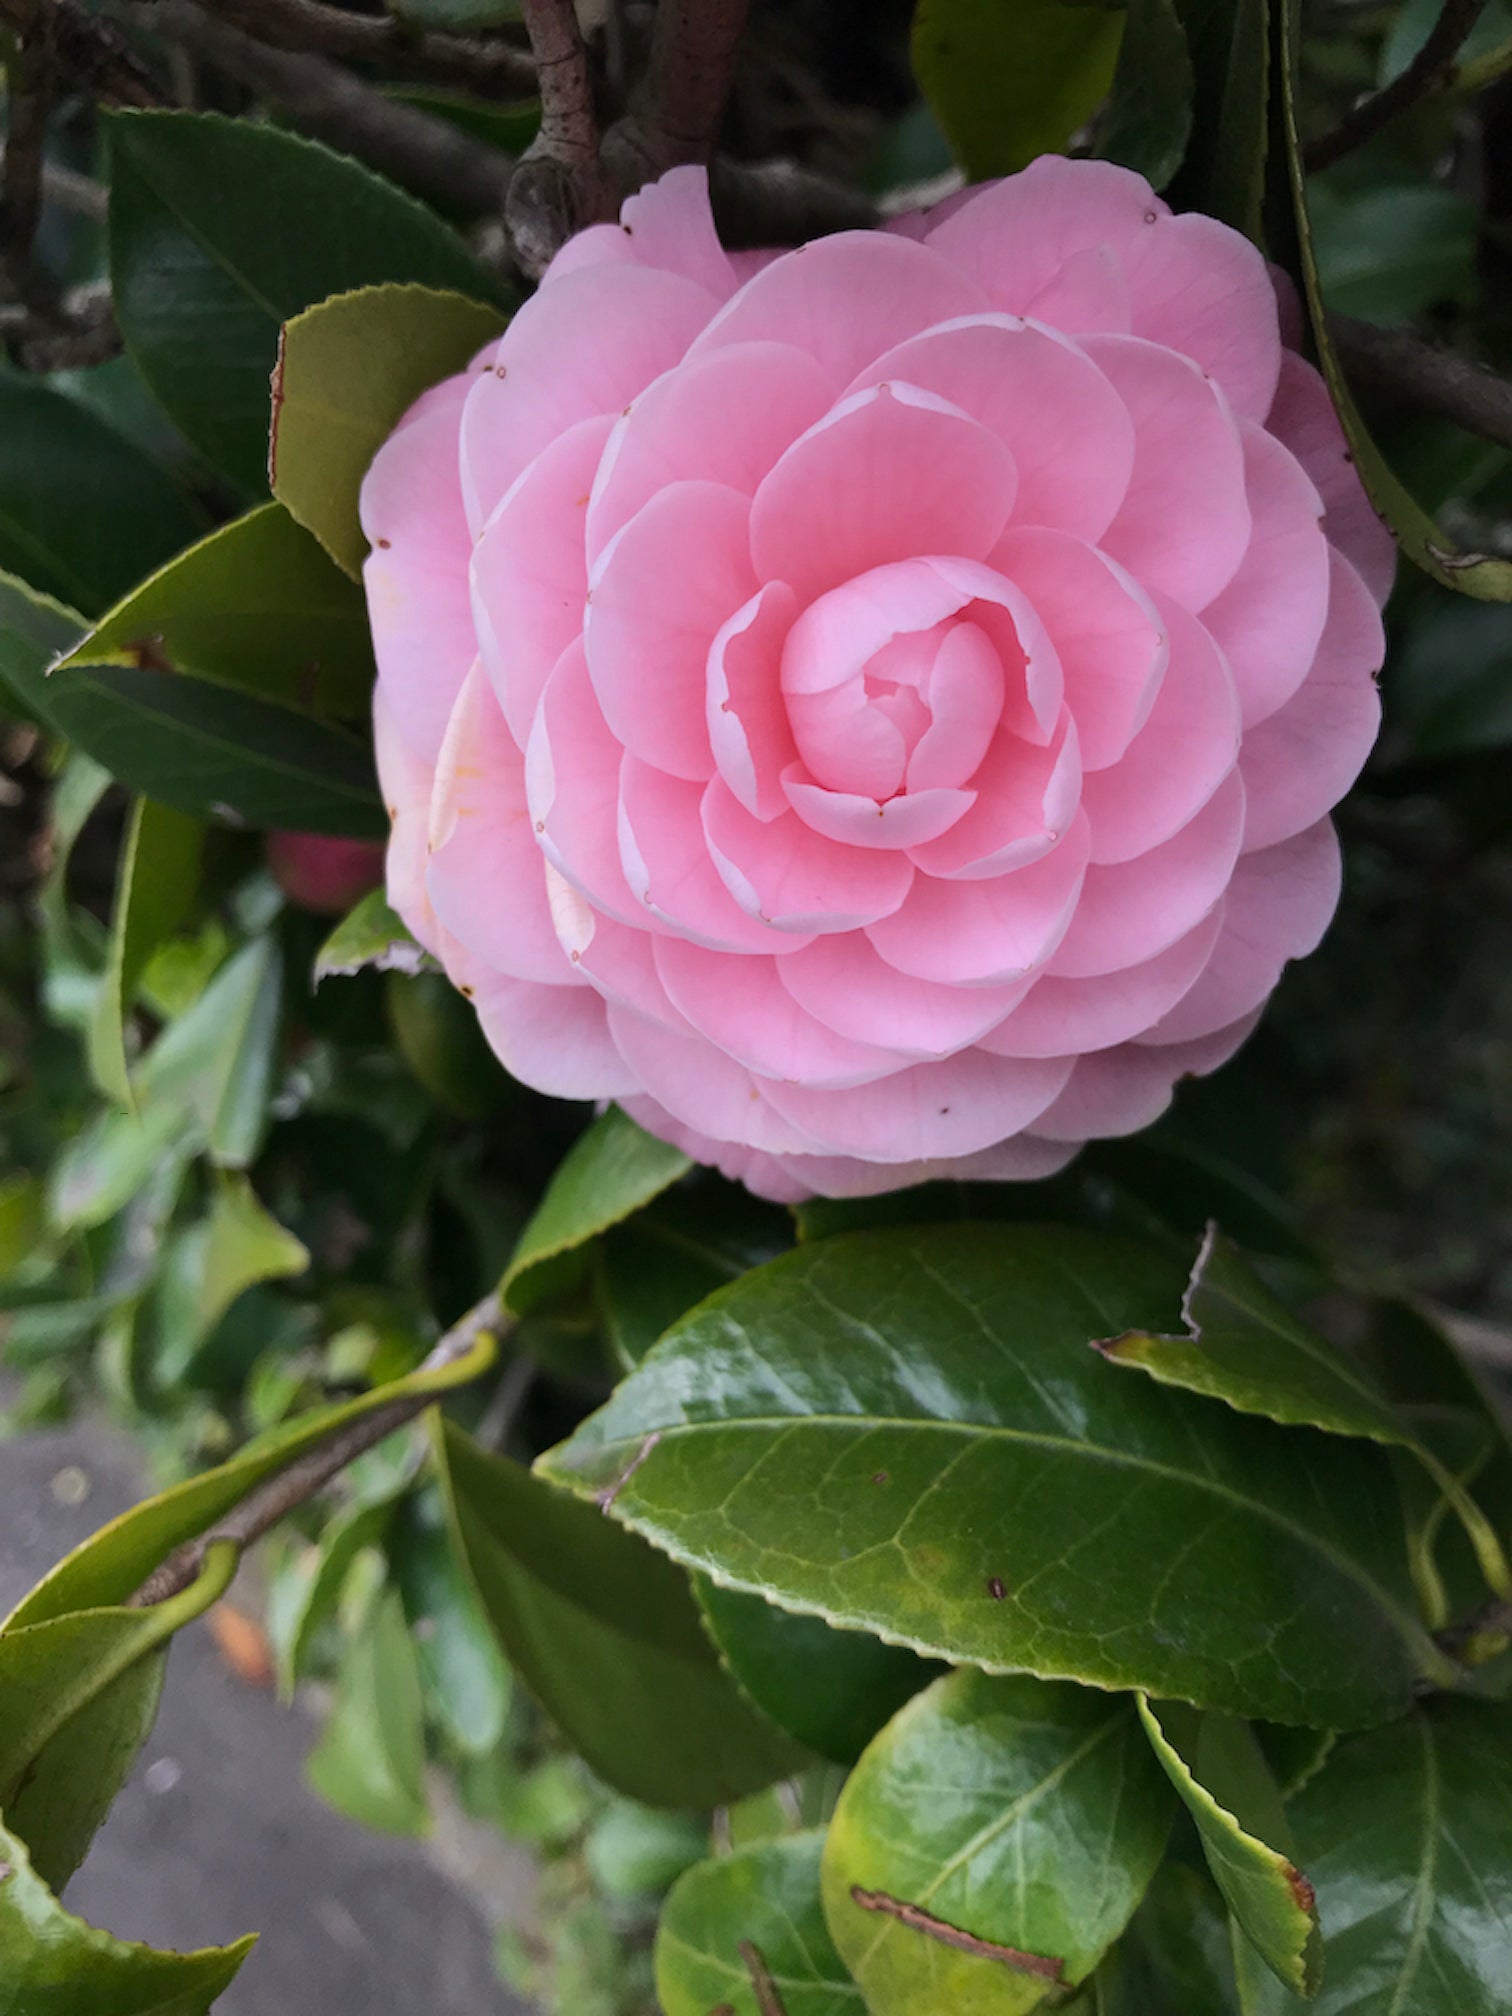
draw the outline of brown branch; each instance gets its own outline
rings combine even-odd
[[[216,1527],[174,1551],[130,1598],[128,1607],[145,1607],[164,1601],[190,1585],[198,1575],[207,1550],[217,1541],[231,1539],[245,1549],[300,1505],[306,1503],[347,1466],[434,1403],[434,1393],[406,1393],[347,1424],[250,1492]],[[421,1368],[432,1373],[460,1362],[486,1336],[503,1337],[511,1325],[497,1295],[487,1296],[442,1337]]]
[[[587,50],[572,0],[520,0],[534,58],[542,109],[541,130],[513,176],[505,202],[505,222],[516,260],[527,274],[538,278],[566,240],[587,225],[613,215],[614,204],[600,168],[599,131]]]
[[[890,1916],[907,1927],[954,1949],[979,1957],[998,1961],[1015,1971],[1056,1982],[1063,1978],[1065,1963],[1062,1958],[1036,1954],[986,1940],[956,1927],[911,1903],[900,1900],[886,1893],[852,1886],[850,1897],[861,1909]]]
[[[417,32],[396,15],[356,13],[315,0],[210,0],[215,12],[233,27],[263,43],[296,54],[314,55],[335,61],[370,64],[388,76],[492,94],[533,95],[536,86],[532,58],[503,40]]]
[[[45,18],[50,52],[57,68],[70,82],[105,105],[146,107],[164,104],[166,96],[116,28],[75,0],[0,0],[0,24],[12,29],[23,45],[37,34]]]
[[[750,1980],[760,2016],[786,2016],[785,2005],[763,1955],[751,1941],[740,1941],[737,1950]]]
[[[720,157],[711,166],[711,198],[722,241],[735,247],[795,245],[837,231],[874,228],[879,221],[876,206],[865,193],[825,177],[793,161],[773,160],[751,163]]]
[[[69,291],[55,302],[36,307],[21,303],[9,308],[0,307],[0,337],[15,362],[24,370],[41,373],[100,365],[119,355],[123,346],[107,285],[96,284]]]
[[[37,32],[22,39],[9,67],[7,79],[7,134],[0,185],[0,271],[4,272],[9,291],[21,300],[41,299],[40,284],[32,271],[31,254],[43,207],[43,165],[52,94],[51,16],[44,11],[37,24]]]
[[[362,160],[426,199],[483,215],[498,212],[513,167],[509,156],[445,121],[388,96],[321,57],[289,53],[233,28],[187,0],[153,0],[152,13],[163,33],[208,66],[230,76],[280,109],[299,130]]]
[[[1362,145],[1417,100],[1452,80],[1457,53],[1481,12],[1486,0],[1445,0],[1437,20],[1417,55],[1392,82],[1354,107],[1332,130],[1305,148],[1305,165],[1310,172],[1325,168]]]
[[[1512,448],[1512,382],[1465,357],[1398,328],[1385,328],[1341,314],[1329,317],[1336,348],[1352,383],[1366,391],[1401,399],[1440,415],[1479,437]]]

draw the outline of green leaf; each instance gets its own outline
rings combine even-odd
[[[24,709],[85,752],[96,754],[113,777],[130,788],[195,815],[230,816],[238,822],[375,837],[387,830],[370,752],[353,737],[296,708],[205,679],[142,666],[110,665],[78,667],[57,680],[47,676],[50,663],[70,649],[89,625],[78,614],[0,573],[0,676]]]
[[[427,1832],[430,1818],[423,1785],[425,1758],[422,1700],[415,1650],[396,1591],[386,1591],[347,1650],[338,1676],[335,1701],[321,1738],[305,1767],[310,1784],[329,1803],[368,1827],[399,1835]]]
[[[326,977],[352,975],[367,968],[411,974],[419,972],[427,956],[389,904],[383,889],[374,889],[332,930],[316,957],[312,978],[316,986]]]
[[[1319,2016],[1500,2016],[1512,2005],[1512,1869],[1509,1865],[1508,1813],[1512,1811],[1512,1704],[1446,1698],[1425,1704],[1407,1719],[1343,1740],[1288,1810],[1300,1852],[1314,1883],[1328,1942],[1328,1974],[1317,2000],[1305,2005],[1265,1978],[1245,2002],[1246,2016],[1275,2016],[1309,2007]]]
[[[299,1559],[283,1570],[268,1605],[268,1629],[278,1673],[280,1691],[285,1700],[292,1699],[297,1682],[305,1675],[314,1637],[333,1612],[350,1569],[360,1552],[381,1545],[394,1514],[391,1502],[351,1505],[336,1516],[324,1530],[317,1544],[304,1548]]]
[[[657,1807],[706,1807],[729,1802],[797,1768],[802,1753],[746,1706],[720,1667],[683,1574],[632,1534],[513,1463],[487,1453],[448,1422],[437,1443],[456,1535],[504,1653],[569,1740],[606,1784]]]
[[[605,1329],[624,1369],[637,1364],[668,1326],[706,1296],[792,1245],[792,1225],[787,1213],[763,1204],[738,1187],[707,1176],[676,1188],[601,1236],[595,1273],[597,1298]]]
[[[496,309],[456,294],[416,286],[388,285],[337,295],[293,318],[282,329],[273,387],[269,464],[273,493],[349,575],[357,577],[368,548],[358,518],[359,489],[370,463],[403,414],[426,389],[464,368],[486,343],[500,334],[507,319]]]
[[[918,0],[911,33],[914,71],[970,182],[1008,174],[1025,167],[1039,154],[1062,152],[1104,99],[1113,80],[1123,26],[1122,15],[1097,5],[1070,4],[1061,0]]]
[[[1344,193],[1322,178],[1312,181],[1309,195],[1313,240],[1324,294],[1331,309],[1386,324],[1405,324],[1437,306],[1472,306],[1476,287],[1476,252],[1479,218],[1477,207],[1459,192],[1437,186],[1392,184]]]
[[[1231,1921],[1206,1873],[1171,1856],[1159,1867],[1129,1929],[1095,1977],[1099,1995],[1089,2006],[1088,2016],[1200,2016],[1240,2016],[1234,1980]]]
[[[971,2016],[1017,2016],[1040,2007],[1050,1987],[1083,1981],[1130,1919],[1163,1854],[1173,1809],[1129,1699],[1064,1685],[962,1671],[939,1680],[902,1710],[866,1751],[839,1798],[823,1857],[823,1897],[831,1933],[873,2016],[919,2016],[947,2009]]]
[[[730,1671],[751,1700],[774,1722],[815,1754],[840,1763],[854,1763],[879,1729],[941,1670],[905,1647],[889,1645],[865,1633],[835,1630],[821,1618],[783,1611],[757,1597],[721,1587],[700,1576],[694,1583],[704,1620]]]
[[[1259,243],[1266,186],[1270,82],[1270,0],[1176,0],[1193,68],[1192,125],[1183,165],[1170,193],[1177,208],[1206,210]]]
[[[264,505],[219,528],[132,590],[53,670],[60,681],[74,668],[101,666],[145,667],[224,685],[324,717],[359,718],[367,714],[375,671],[363,593],[332,564],[313,537],[277,502]]]
[[[1109,103],[1098,131],[1095,154],[1144,175],[1156,190],[1164,188],[1180,167],[1192,127],[1194,76],[1185,30],[1173,0],[1130,0]]]
[[[152,1370],[158,1387],[173,1388],[181,1382],[196,1353],[242,1293],[261,1282],[299,1277],[309,1269],[311,1255],[303,1243],[264,1208],[245,1175],[234,1171],[218,1182],[208,1212],[177,1236],[160,1282],[157,1315],[163,1344]]]
[[[785,2016],[865,2016],[865,2003],[834,1948],[822,1912],[819,1881],[824,1835],[816,1831],[745,1849],[692,1867],[676,1884],[661,1914],[655,1953],[657,1995],[666,2016],[711,2016],[716,2007],[734,2016],[770,2016],[779,2007]],[[753,1968],[759,1969],[782,1999],[761,2001],[753,1980]]]
[[[197,1000],[160,1036],[135,1071],[133,1088],[147,1129],[160,1115],[191,1114],[213,1159],[223,1167],[244,1168],[254,1159],[265,1133],[281,1007],[282,960],[276,939],[268,933],[248,943],[216,973]]]
[[[89,1037],[90,1067],[99,1086],[121,1105],[131,1102],[124,1028],[141,976],[151,955],[185,923],[198,893],[205,835],[202,824],[180,812],[140,797],[133,808],[120,857],[109,953]]]
[[[422,1395],[437,1398],[479,1376],[493,1360],[495,1345],[484,1337],[466,1358],[438,1370],[421,1369],[341,1405],[316,1409],[291,1419],[245,1447],[234,1458],[130,1509],[80,1545],[22,1600],[2,1627],[7,1632],[80,1610],[125,1603],[175,1549],[209,1530],[251,1491],[311,1447],[359,1419],[396,1401]]]
[[[1512,1594],[1512,1572],[1492,1527],[1454,1475],[1362,1371],[1299,1320],[1256,1277],[1237,1248],[1212,1226],[1203,1242],[1183,1300],[1184,1337],[1129,1333],[1098,1345],[1110,1363],[1136,1367],[1163,1384],[1214,1397],[1243,1412],[1262,1415],[1284,1425],[1307,1425],[1335,1434],[1360,1437],[1412,1451],[1461,1518],[1493,1591]]]
[[[22,1841],[0,1826],[0,2016],[149,2016],[202,2016],[233,1979],[254,1942],[250,1937],[232,1946],[173,1954],[119,1941],[66,1912],[35,1871]]]
[[[1140,1697],[1138,1710],[1154,1752],[1194,1819],[1210,1870],[1239,1927],[1280,1981],[1300,1995],[1314,1996],[1322,1976],[1323,1948],[1313,1887],[1294,1863],[1291,1835],[1278,1791],[1249,1725],[1229,1716],[1200,1713],[1180,1703],[1152,1703]]]
[[[165,1104],[143,1114],[110,1110],[99,1113],[57,1156],[48,1180],[48,1213],[57,1231],[85,1229],[104,1224],[131,1202],[159,1167],[168,1162],[186,1163],[194,1147],[193,1118],[179,1106]]]
[[[485,1755],[503,1738],[512,1680],[439,1500],[430,1494],[408,1499],[390,1547],[391,1564],[415,1646],[427,1704],[451,1743],[469,1755]]]
[[[58,1889],[72,1874],[126,1776],[151,1724],[161,1678],[161,1655],[169,1639],[223,1594],[236,1570],[239,1549],[228,1543],[211,1548],[199,1578],[177,1597],[150,1608],[91,1608],[0,1631],[0,1801],[9,1825],[26,1839],[33,1864],[44,1881]]]
[[[1475,599],[1497,602],[1512,600],[1512,561],[1466,552],[1429,517],[1390,468],[1368,432],[1352,399],[1327,323],[1322,284],[1311,235],[1306,180],[1299,135],[1298,78],[1300,39],[1300,0],[1277,0],[1283,125],[1303,291],[1318,359],[1359,475],[1373,505],[1411,560],[1440,583]]]
[[[266,482],[270,375],[276,365],[280,326],[330,294],[388,282],[413,282],[496,298],[499,287],[450,229],[417,202],[354,161],[268,124],[178,111],[121,111],[105,115],[110,145],[110,261],[116,313],[128,349],[146,382],[187,437],[215,467],[248,492],[261,492]]]
[[[581,1247],[652,1200],[689,1170],[689,1157],[643,1131],[617,1107],[611,1107],[579,1138],[557,1169],[538,1208],[522,1232],[500,1288],[507,1307],[519,1315],[575,1284],[584,1269]]]
[[[1272,1720],[1355,1727],[1404,1710],[1421,1678],[1448,1681],[1453,1670],[1413,1615],[1400,1512],[1387,1456],[1372,1446],[1288,1429],[1115,1374],[1087,1345],[1124,1328],[1163,1328],[1180,1300],[1181,1270],[1131,1244],[1066,1229],[1006,1226],[927,1227],[822,1240],[753,1272],[678,1323],[602,1409],[542,1463],[551,1475],[583,1492],[608,1492],[614,1516],[715,1579],[951,1660],[1169,1694]]]
[[[0,369],[0,566],[26,580],[38,591],[92,613],[107,606],[137,580],[200,535],[203,521],[188,497],[157,464],[98,417],[34,379]]]

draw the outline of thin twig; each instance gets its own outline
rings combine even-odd
[[[764,1956],[752,1941],[740,1941],[737,1950],[748,1975],[757,2004],[761,2016],[787,2016],[785,2005]]]
[[[1064,1977],[1065,1963],[1062,1958],[1029,1952],[978,1937],[924,1910],[917,1904],[898,1899],[885,1892],[851,1886],[850,1899],[863,1910],[889,1916],[905,1926],[954,1949],[979,1957],[1000,1962],[1011,1970],[1058,1983]]]
[[[435,1403],[435,1394],[410,1392],[370,1411],[307,1451],[247,1495],[216,1527],[171,1553],[129,1600],[129,1607],[148,1607],[178,1593],[195,1580],[208,1548],[218,1540],[235,1540],[244,1550],[366,1452]],[[431,1373],[461,1362],[485,1336],[502,1337],[511,1326],[497,1295],[487,1296],[441,1338],[420,1369]]]
[[[155,0],[151,11],[160,30],[199,60],[233,78],[282,111],[296,128],[364,161],[426,199],[482,215],[498,212],[512,168],[511,157],[444,120],[390,97],[319,56],[293,54],[266,44],[215,18],[189,0]]]
[[[540,131],[512,178],[505,205],[506,225],[517,262],[527,274],[537,278],[567,239],[587,225],[612,214],[613,205],[599,163],[599,133],[588,54],[572,0],[521,0],[521,9],[535,61],[542,111]]]
[[[44,9],[33,32],[21,41],[10,64],[7,79],[7,135],[0,186],[0,264],[13,297],[39,303],[44,292],[32,269],[31,254],[43,207],[43,172],[48,122],[51,109],[54,60],[51,45],[51,16]]]
[[[396,15],[359,13],[313,0],[211,0],[215,12],[232,26],[266,44],[297,54],[317,55],[334,61],[368,63],[388,76],[499,95],[530,96],[536,90],[532,57],[502,40],[417,32]]]
[[[1336,315],[1329,318],[1336,347],[1352,383],[1432,411],[1484,439],[1512,448],[1512,382],[1455,352],[1429,342],[1404,329],[1381,327],[1349,316]]]
[[[1444,0],[1441,12],[1422,47],[1405,69],[1381,90],[1359,103],[1330,131],[1311,143],[1305,150],[1305,163],[1309,172],[1324,168],[1361,146],[1409,106],[1451,79],[1456,55],[1482,10],[1486,0]]]

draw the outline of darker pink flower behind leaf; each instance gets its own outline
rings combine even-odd
[[[1054,1171],[1088,1138],[1129,1133],[1158,1116],[1180,1076],[1214,1069],[1244,1040],[1286,962],[1316,945],[1338,898],[1338,854],[1328,816],[1372,746],[1391,544],[1365,503],[1320,379],[1280,338],[1276,289],[1258,252],[1210,218],[1172,215],[1139,177],[1104,164],[1049,159],[885,231],[844,234],[780,255],[725,255],[713,231],[702,173],[679,169],[567,246],[499,344],[415,405],[372,466],[363,494],[392,903],[473,999],[491,1042],[514,1075],[550,1094],[618,1101],[643,1125],[771,1197],[868,1193],[942,1174],[1028,1178]]]

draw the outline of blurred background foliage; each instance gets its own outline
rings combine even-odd
[[[554,1170],[592,1115],[512,1084],[485,1049],[468,1006],[408,952],[386,963],[383,919],[371,910],[361,970],[313,976],[332,925],[248,818],[148,813],[12,681],[0,694],[0,1349],[6,1434],[99,1407],[137,1434],[155,1485],[189,1474],[302,1409],[412,1369],[451,1318],[494,1287]],[[1341,914],[1319,955],[1288,974],[1259,1037],[1216,1079],[1182,1089],[1172,1113],[1144,1137],[1091,1150],[1056,1184],[996,1196],[993,1210],[1138,1225],[1182,1246],[1209,1215],[1309,1286],[1316,1254],[1376,1293],[1416,1292],[1442,1307],[1490,1359],[1512,1363],[1512,960],[1512,618],[1403,566],[1391,609],[1385,734],[1341,819],[1348,876]],[[707,1848],[708,1825],[617,1798],[561,1746],[506,1667],[453,1552],[438,1491],[403,1435],[372,1452],[265,1550],[266,1637],[281,1683],[320,1682],[331,1706],[311,1775],[327,1799],[374,1825],[407,1832],[425,1825],[427,1765],[451,1772],[466,1809],[538,1848],[547,1869],[541,1933],[500,1949],[506,1975],[567,2016],[624,2016],[653,2008],[649,1948],[657,1896]],[[0,568],[92,620],[183,547],[257,498],[259,458],[172,418],[151,376],[173,365],[144,322],[127,355],[47,372],[0,367]],[[1502,371],[1512,360],[1512,5],[1489,0],[1465,48],[1477,87],[1438,89],[1310,184],[1316,245],[1328,301],[1339,312],[1428,334]],[[483,1445],[527,1458],[568,1431],[646,1339],[712,1287],[793,1240],[792,1222],[699,1173],[611,1233],[531,1308],[500,1371],[454,1407]],[[912,71],[907,0],[759,0],[725,135],[738,156],[786,155],[893,204],[948,188],[953,152]],[[1512,559],[1512,452],[1362,383],[1359,394],[1380,445],[1421,502],[1469,549]],[[107,231],[103,124],[82,92],[54,107],[38,262],[57,289],[101,288],[135,229],[118,181]],[[1308,0],[1302,50],[1304,131],[1321,132],[1409,63],[1437,17],[1436,0]],[[834,1788],[823,1771],[719,1814],[721,1838],[742,1846],[822,1820]],[[463,129],[514,149],[530,137],[533,108],[416,89],[409,96]],[[274,124],[287,115],[241,81],[177,48],[192,103]],[[1113,70],[1118,14],[1066,5],[1099,99]],[[485,262],[498,246],[465,205],[458,221]],[[332,622],[352,600],[333,573]],[[25,626],[0,602],[0,639]]]

